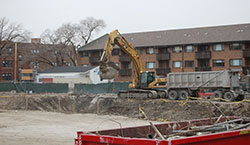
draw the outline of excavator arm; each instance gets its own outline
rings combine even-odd
[[[119,30],[115,30],[110,33],[107,41],[105,45],[104,51],[101,57],[100,64],[100,75],[101,79],[111,79],[115,77],[115,75],[119,69],[114,63],[110,61],[110,57],[114,48],[116,45],[120,47],[131,59],[134,65],[134,75],[137,75],[133,77],[133,82],[130,87],[131,87],[135,88],[137,84],[138,84],[142,74],[143,71],[144,73],[144,68],[143,66],[141,57],[138,51],[117,31]]]

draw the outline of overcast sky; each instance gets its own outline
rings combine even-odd
[[[209,26],[213,26],[246,23],[250,23],[250,0],[0,0],[0,17],[6,17],[11,22],[21,23],[24,28],[32,32],[34,37],[39,37],[45,29],[50,29],[54,30],[61,26],[64,23],[77,23],[81,20],[91,16],[97,19],[102,19],[106,22],[107,27],[99,33],[96,37],[117,29],[122,33],[163,30]]]

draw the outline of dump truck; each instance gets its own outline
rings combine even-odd
[[[220,71],[216,71],[194,72],[179,72],[169,73],[167,76],[167,92],[168,94],[169,95],[165,96],[171,100],[181,100],[185,99],[189,96],[197,96],[198,93],[200,89],[208,89],[212,90],[214,99],[215,98],[222,98],[229,101],[242,100],[247,90],[249,90],[250,85],[249,80],[250,80],[250,76],[248,74],[246,84],[246,88],[245,90],[241,87],[239,74],[241,71],[241,69],[227,69],[229,70]]]

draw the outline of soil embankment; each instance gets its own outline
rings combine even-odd
[[[247,101],[234,103],[213,101],[212,103],[206,100],[173,101],[168,101],[159,99],[151,100],[130,100],[132,99],[125,100],[117,99],[115,94],[87,94],[83,95],[65,94],[13,94],[9,93],[7,94],[1,94],[0,101],[0,109],[13,110],[34,110],[54,112],[73,113],[94,113],[102,115],[120,115],[129,117],[134,118],[146,118],[139,110],[139,108],[144,111],[148,119],[152,120],[163,121],[175,121],[195,119],[215,117],[219,116],[223,113],[228,116],[235,116],[250,117],[250,103]]]

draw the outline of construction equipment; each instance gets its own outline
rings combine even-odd
[[[169,73],[167,76],[167,85],[168,98],[172,100],[182,100],[187,99],[188,96],[197,96],[197,93],[198,95],[200,89],[208,89],[212,90],[213,94],[212,98],[222,98],[228,101],[243,100],[245,95],[246,91],[243,90],[240,85],[239,73],[241,72],[241,69],[228,69],[230,70],[218,71],[194,72],[181,72]],[[249,81],[246,83],[246,87],[249,87]],[[248,74],[247,78],[250,79],[250,77]]]
[[[166,78],[156,78],[155,72],[149,72],[144,69],[141,57],[139,53],[118,31],[119,30],[115,30],[110,33],[103,52],[100,62],[100,76],[101,80],[106,79],[113,79],[119,70],[119,67],[116,66],[114,62],[110,61],[110,57],[114,48],[116,45],[118,46],[129,56],[133,63],[133,76],[132,74],[133,79],[131,84],[129,84],[129,88],[134,88],[127,91],[121,91],[118,93],[118,97],[127,98],[134,97],[149,98],[153,98],[162,97],[166,96],[166,91],[160,88],[166,88]]]

